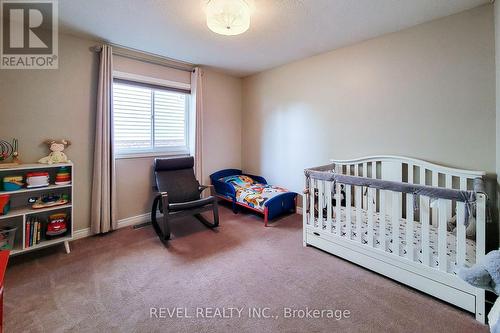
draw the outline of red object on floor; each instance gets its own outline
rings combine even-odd
[[[3,304],[4,284],[4,280],[5,272],[7,267],[10,251],[6,250],[2,251],[0,251],[0,332],[3,332]]]

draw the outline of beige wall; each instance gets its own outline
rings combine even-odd
[[[97,76],[98,66],[97,55],[88,49],[98,42],[61,34],[59,44],[59,70],[0,70],[0,137],[5,140],[16,136],[20,141],[21,158],[26,162],[34,162],[48,153],[41,142],[48,138],[69,138],[74,144],[67,149],[68,155],[75,164],[75,231],[89,227],[90,196],[92,176],[92,168]],[[221,167],[241,167],[241,80],[207,69],[205,76],[205,96],[211,95],[205,99],[204,153],[212,159],[205,163],[205,175]],[[149,212],[152,193],[151,158],[117,160],[117,169],[119,200],[119,219],[131,217]],[[170,79],[185,82],[189,74],[170,73],[167,69],[164,74],[174,75]],[[117,61],[117,66],[122,70],[129,60],[122,58]],[[156,76],[161,71],[155,71]]]
[[[493,16],[492,5],[487,5],[469,11],[296,62],[246,78],[243,83],[243,166],[246,171],[262,174],[272,182],[284,185],[296,191],[303,189],[303,168],[327,163],[329,158],[341,159],[376,154],[391,154],[411,156],[452,166],[483,170],[495,174],[495,90]]]
[[[203,152],[204,160],[203,171],[205,184],[210,184],[209,177],[210,173],[220,169],[233,167],[241,168],[241,80],[209,69],[205,69],[203,79],[204,91],[203,102],[204,106],[203,127]],[[153,182],[152,173],[152,164],[153,158],[140,158],[136,159],[117,159],[117,187],[119,199],[118,218],[122,219],[150,212],[153,194],[152,189]]]
[[[95,122],[94,113],[96,101],[97,57],[95,53],[89,51],[89,47],[97,44],[93,41],[62,35],[59,40],[59,70],[0,70],[0,138],[8,140],[13,137],[19,138],[21,159],[25,162],[34,162],[48,154],[47,147],[41,144],[47,138],[68,138],[74,143],[67,149],[67,155],[75,164],[75,195],[74,199],[75,215],[73,219],[76,230],[89,227],[90,194],[91,188],[94,130]]]
[[[209,175],[218,170],[225,168],[241,168],[241,139],[242,127],[241,104],[241,91],[242,79],[231,77],[215,71],[207,69],[204,74],[204,97],[203,138],[203,153],[204,159],[203,164],[204,184],[210,184]]]

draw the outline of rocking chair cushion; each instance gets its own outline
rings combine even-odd
[[[156,177],[156,184],[159,192],[167,192],[169,196],[169,203],[182,203],[192,201],[200,200],[199,184],[195,177],[193,170],[194,161],[192,157],[185,157],[187,158],[165,159],[155,159],[154,169]]]
[[[179,203],[175,203],[169,204],[169,210],[172,211],[177,211],[186,210],[190,209],[197,208],[207,205],[212,204],[215,202],[215,197],[211,196],[209,196],[209,197],[187,202]]]

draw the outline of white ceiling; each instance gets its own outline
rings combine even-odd
[[[246,33],[236,36],[221,36],[210,31],[205,24],[204,8],[205,0],[59,0],[59,16],[62,31],[104,40],[117,44],[192,63],[214,67],[239,76],[245,76],[303,58],[371,38],[465,10],[490,2],[486,0],[253,0],[255,9],[251,21],[251,27]]]

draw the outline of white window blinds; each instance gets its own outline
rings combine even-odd
[[[187,120],[189,95],[184,92],[171,91],[138,83],[131,82],[115,81],[113,87],[114,144],[118,154],[153,153],[175,152],[184,153],[188,150]]]

